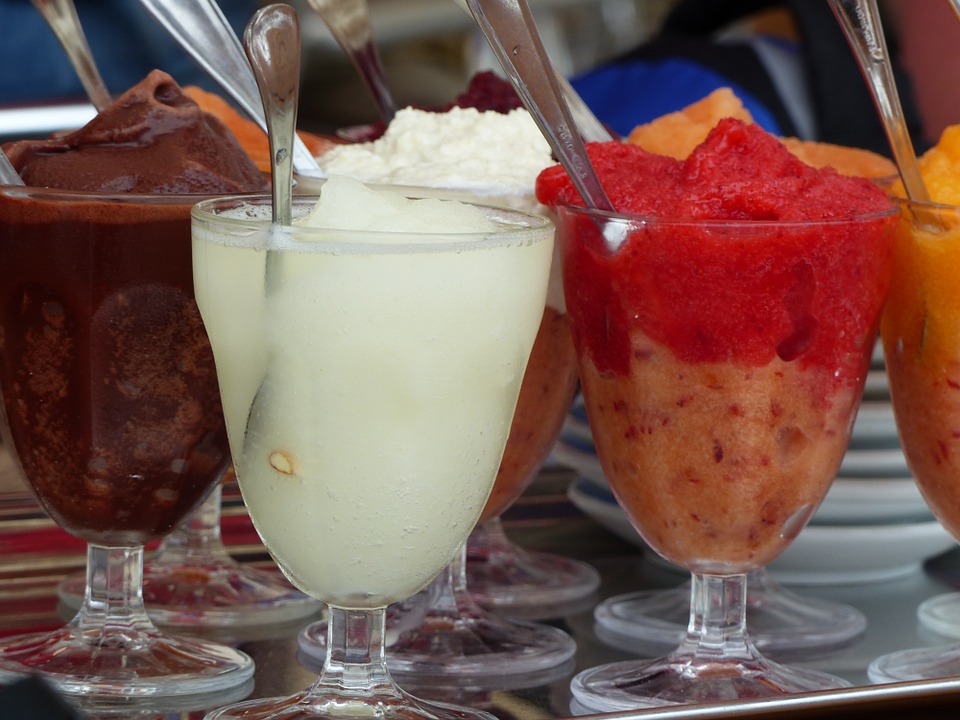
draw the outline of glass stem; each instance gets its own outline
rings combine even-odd
[[[179,526],[162,541],[151,563],[186,565],[200,564],[209,565],[213,561],[223,563],[232,563],[233,561],[222,542],[221,533],[221,483],[217,482],[208,496]]]
[[[499,516],[496,516],[478,525],[469,536],[467,544],[468,558],[472,561],[486,561],[501,555],[510,555],[514,549],[513,545],[507,536]]]
[[[758,654],[747,634],[746,618],[747,576],[743,574],[724,576],[692,573],[690,615],[686,636],[679,650],[680,654],[693,654],[701,661],[707,662],[756,657]]]
[[[453,558],[448,565],[445,572],[449,572],[450,578],[451,591],[455,595],[467,592],[466,560],[467,554],[467,544],[465,541],[457,551]]]
[[[73,622],[80,631],[87,631],[92,636],[119,631],[133,641],[136,634],[155,629],[144,608],[142,589],[143,546],[111,547],[88,544],[87,554],[86,587],[83,604]]]
[[[455,619],[479,616],[483,612],[469,593],[466,569],[467,557],[467,543],[463,542],[452,559],[434,582],[440,584],[437,595],[431,606],[430,614],[435,616],[440,615]]]
[[[395,686],[386,668],[384,640],[386,616],[386,608],[367,610],[351,610],[330,606],[327,629],[327,653],[318,686],[330,691],[348,696],[360,697],[369,695],[373,687],[380,693],[385,688],[395,690]]]

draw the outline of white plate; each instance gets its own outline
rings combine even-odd
[[[560,438],[553,448],[553,458],[560,463],[574,470],[580,475],[600,481],[606,485],[606,478],[591,441],[582,438],[572,433],[568,433],[565,426]]]
[[[852,442],[863,441],[877,444],[882,443],[890,447],[899,447],[899,439],[892,404],[888,401],[863,401],[859,408],[852,431]]]
[[[849,478],[839,477],[834,480],[826,497],[811,522],[818,525],[864,525],[897,522],[923,522],[932,520],[932,515],[915,482],[912,477],[894,479],[886,478]]]
[[[767,566],[774,577],[787,584],[848,584],[883,581],[909,574],[917,570],[925,560],[956,547],[956,542],[938,521],[929,521],[905,524],[861,526],[808,526],[776,561]]]
[[[902,448],[898,447],[889,448],[849,448],[842,459],[838,475],[842,477],[867,478],[892,478],[897,479],[911,476]]]
[[[776,579],[787,584],[851,584],[880,581],[905,575],[917,569],[923,561],[957,546],[955,540],[935,520],[915,523],[853,526],[808,526],[776,561],[768,568]],[[580,478],[569,486],[568,494],[574,505],[587,515],[617,535],[641,548],[646,546],[608,490],[590,478]]]
[[[863,392],[865,398],[870,398],[885,399],[889,398],[889,385],[888,376],[885,369],[872,369],[868,371]]]

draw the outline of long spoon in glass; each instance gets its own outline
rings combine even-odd
[[[92,53],[76,12],[73,0],[32,0],[33,4],[40,12],[51,28],[63,47],[89,98],[99,112],[111,104],[111,96],[93,59]]]
[[[929,194],[921,174],[898,94],[876,0],[829,0],[831,8],[840,23],[865,77],[878,110],[908,198],[913,201],[930,202]]]
[[[259,92],[241,43],[215,0],[140,0],[142,4],[182,47],[261,128],[268,130]],[[323,173],[313,156],[300,139],[295,135],[292,161],[297,174],[314,177],[322,177]]]
[[[546,52],[526,0],[467,0],[467,5],[496,56],[524,103],[587,206],[592,208],[609,211],[614,210],[587,155],[584,143],[561,91],[557,78]]]
[[[293,168],[291,162],[295,133],[299,92],[300,64],[299,22],[295,11],[287,5],[277,4],[263,9],[256,14],[244,32],[243,45],[258,87],[264,109],[271,154],[273,222],[280,225],[290,225],[292,220],[292,182]]]
[[[5,153],[0,148],[0,184],[5,185],[24,185],[23,181]]]
[[[366,0],[309,0],[309,5],[317,14],[355,67],[374,99],[384,123],[389,124],[396,112],[397,106],[389,88],[372,33]]]

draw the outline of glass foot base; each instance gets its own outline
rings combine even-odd
[[[333,695],[316,694],[308,690],[288,698],[272,698],[247,701],[227,706],[206,715],[204,720],[328,720],[336,717],[377,720],[497,720],[492,714],[479,710],[439,703],[428,703],[398,690],[387,694],[372,694],[365,696],[340,697]]]
[[[69,625],[50,633],[39,633],[6,638],[0,641],[0,683],[11,681],[32,673],[39,673],[65,695],[82,696],[91,703],[99,698],[154,698],[209,693],[242,685],[253,677],[254,661],[245,654],[222,644],[195,639],[174,637],[156,630],[140,631],[123,628],[90,636],[80,634]]]
[[[660,659],[621,662],[598,667],[580,673],[573,678],[570,687],[577,709],[586,713],[635,710],[645,708],[730,701],[739,699],[773,697],[791,693],[819,691],[851,686],[844,680],[825,673],[784,666],[760,657],[742,661],[730,660],[713,662],[668,656]]]
[[[763,654],[782,659],[800,659],[825,654],[849,643],[865,631],[867,622],[863,613],[849,605],[796,595],[771,582],[756,585],[751,574],[747,596],[747,624],[751,640]],[[685,635],[690,611],[690,586],[684,585],[674,589],[645,591],[616,596],[601,603],[594,610],[597,634],[605,642],[623,650],[645,654],[657,654],[677,647]]]
[[[200,564],[150,563],[144,565],[143,598],[150,618],[157,624],[178,627],[200,626],[218,628],[283,623],[303,618],[318,612],[322,606],[320,602],[295,589],[280,573],[262,570],[229,559]],[[75,610],[81,605],[85,588],[85,573],[77,573],[67,576],[58,587],[58,597],[65,606]]]
[[[945,593],[931,598],[920,604],[917,610],[918,620],[922,626],[939,635],[950,638],[960,639],[960,593]]]
[[[511,544],[508,548],[498,548],[497,552],[482,555],[470,549],[466,563],[467,585],[472,596],[478,604],[488,609],[508,612],[519,610],[524,618],[549,617],[557,615],[551,609],[590,597],[601,583],[599,573],[588,564],[561,556],[525,550]]]
[[[503,676],[524,676],[562,666],[573,657],[576,647],[574,640],[560,629],[545,625],[504,619],[477,608],[476,612],[468,616],[452,616],[433,610],[426,614],[418,625],[408,630],[390,633],[396,639],[386,647],[386,664],[393,674],[416,676],[419,681],[434,677],[440,685],[454,676],[475,679]],[[309,665],[316,667],[322,663],[326,653],[326,622],[320,621],[306,626],[299,636],[299,649]]]
[[[879,684],[898,682],[929,680],[960,675],[960,643],[944,646],[938,646],[901,650],[880,657],[871,662],[867,669],[867,676],[871,682]]]

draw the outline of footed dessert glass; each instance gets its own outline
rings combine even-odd
[[[956,278],[960,267],[960,207],[904,201],[897,238],[893,282],[881,329],[895,419],[908,465],[924,498],[937,520],[956,538],[960,539],[960,391],[960,294]],[[874,682],[892,682],[930,679],[960,674],[960,642],[952,644],[897,651],[875,659],[868,668],[868,677]],[[950,625],[960,621],[960,592],[933,597],[918,608],[919,622],[951,636]]]
[[[143,544],[167,534],[208,496],[230,462],[213,358],[193,294],[189,212],[197,196],[92,194],[29,188],[1,188],[0,193],[0,266],[0,383],[5,439],[20,471],[46,511],[65,530],[88,543],[85,597],[77,615],[64,627],[53,632],[11,637],[0,642],[0,681],[39,672],[66,694],[81,695],[92,705],[218,691],[246,683],[254,673],[252,659],[222,644],[172,636],[158,630],[147,616],[141,596]]]
[[[563,249],[564,281],[587,413],[601,464],[620,505],[647,544],[665,559],[692,571],[690,625],[679,647],[664,658],[620,662],[583,671],[570,682],[576,711],[596,712],[768,696],[846,686],[842,679],[769,661],[757,650],[746,629],[746,575],[775,559],[800,532],[823,499],[844,454],[868,368],[890,274],[895,211],[847,219],[798,222],[671,220],[559,207],[558,237]]]
[[[203,202],[194,209],[194,258],[198,300],[217,360],[223,403],[239,483],[255,526],[282,570],[298,588],[329,605],[326,651],[320,677],[309,689],[293,697],[251,701],[214,712],[210,718],[304,718],[370,715],[386,718],[489,718],[482,712],[419,701],[396,686],[387,669],[384,648],[386,607],[420,592],[453,558],[480,516],[501,460],[527,362],[542,315],[553,244],[553,227],[545,217],[477,204],[499,228],[491,233],[330,231],[300,226],[271,227],[268,198]],[[315,200],[297,197],[294,216],[308,212]]]

